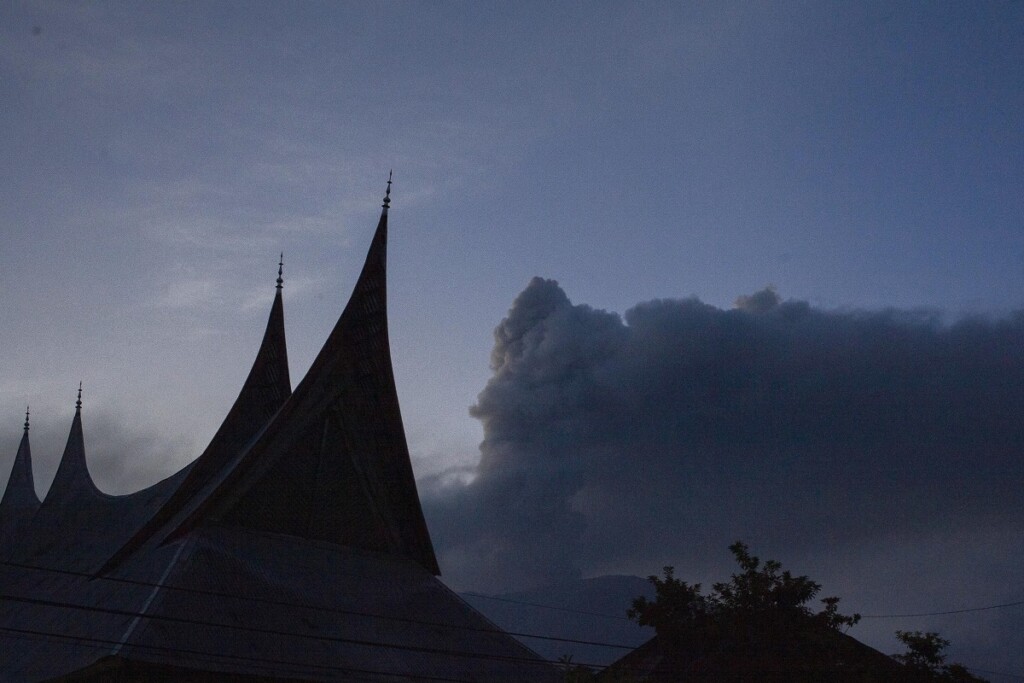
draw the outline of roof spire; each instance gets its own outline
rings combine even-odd
[[[81,398],[82,386],[80,381],[76,403],[76,408],[62,458],[44,500],[44,506],[75,504],[94,499],[102,495],[95,486],[88,471],[85,453],[81,410],[82,402]]]
[[[283,286],[283,251],[280,255],[278,275],[276,282],[276,289],[281,290]]]
[[[389,208],[390,202],[390,194],[392,182],[392,178],[393,170],[389,170],[389,178],[387,182],[387,187],[385,196],[383,202],[382,206],[385,211]]]
[[[6,486],[0,498],[0,553],[6,561],[16,550],[25,549],[32,544],[31,521],[40,504],[34,486],[29,439],[29,409],[26,408],[24,431]]]
[[[377,227],[352,294],[333,330],[295,391],[245,449],[234,455],[220,475],[169,523],[165,538],[174,537],[210,520],[266,532],[279,533],[408,558],[434,574],[440,573],[420,503],[399,410],[388,339],[386,280],[386,247],[390,192],[386,193]],[[388,191],[394,175],[389,173]]]

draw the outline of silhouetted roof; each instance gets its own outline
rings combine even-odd
[[[724,638],[713,639],[710,643],[669,643],[656,636],[604,669],[599,679],[609,681],[629,680],[641,683],[738,683],[749,681],[773,681],[814,680],[864,683],[903,680],[904,668],[890,657],[845,634],[830,628],[822,628],[815,631],[767,634],[764,639],[741,643]]]
[[[123,543],[104,566],[103,571],[109,571],[143,543],[153,538],[168,521],[203,494],[204,487],[219,477],[235,456],[244,451],[267,424],[291,394],[291,385],[288,364],[281,288],[279,284],[272,305],[265,332],[254,362],[235,402],[204,452],[194,461],[183,479],[160,509],[129,537],[121,539]]]
[[[386,299],[387,208],[382,211],[366,260],[348,304],[304,379],[252,445],[236,455],[218,476],[176,516],[167,531],[168,538],[212,520],[411,558],[433,573],[439,571],[416,488],[395,389],[388,338]]]
[[[40,505],[34,486],[28,428],[27,416],[25,428],[3,496],[0,500],[0,557],[6,556],[15,546],[20,536]]]
[[[418,498],[395,389],[388,340],[386,305],[387,196],[366,261],[348,304],[305,378],[292,394],[288,374],[280,286],[256,361],[231,411],[203,454],[191,466],[146,490],[127,496],[107,496],[94,487],[86,466],[81,411],[77,410],[57,478],[25,534],[19,531],[14,560],[0,563],[0,681],[78,680],[211,680],[222,675],[241,681],[327,680],[414,681],[554,681],[558,673],[537,655],[492,624],[443,585]]]
[[[19,562],[80,571],[94,571],[163,504],[185,476],[187,468],[143,490],[125,496],[114,496],[103,493],[94,484],[87,468],[80,401],[79,401],[61,462],[45,498],[28,522],[23,524],[17,540],[5,557]]]
[[[81,413],[81,402],[79,393],[79,399],[64,452],[47,494],[43,502],[44,506],[60,506],[71,503],[87,500],[92,497],[100,497],[104,495],[96,487],[89,474],[86,461]]]
[[[108,656],[153,665],[199,667],[205,671],[314,680],[346,680],[555,681],[552,667],[485,619],[417,563],[385,554],[243,528],[207,526],[154,551],[133,557],[108,579],[8,569],[0,573],[6,594],[47,595],[44,602],[0,602],[0,630],[13,625],[25,641],[6,640],[7,653],[0,664],[0,680],[44,680],[84,669]]]

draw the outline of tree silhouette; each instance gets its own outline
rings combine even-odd
[[[820,591],[821,585],[805,576],[795,576],[774,559],[762,562],[740,541],[728,547],[741,569],[726,582],[714,583],[711,595],[702,595],[700,583],[691,585],[675,577],[673,566],[664,567],[664,577],[650,576],[649,580],[655,588],[655,599],[651,601],[644,597],[636,598],[627,614],[641,625],[653,627],[659,636],[672,640],[699,637],[763,638],[775,633],[785,633],[793,630],[820,629],[837,630],[855,625],[861,617],[856,614],[848,616],[838,612],[839,597],[823,598],[824,609],[816,613],[807,605]]]
[[[945,663],[944,651],[950,642],[933,632],[896,632],[897,637],[907,648],[907,653],[887,656],[845,635],[845,631],[860,621],[860,615],[839,613],[839,597],[822,598],[823,608],[817,611],[811,606],[822,586],[806,576],[796,576],[773,560],[761,561],[740,541],[728,547],[739,567],[728,581],[713,583],[711,593],[703,595],[700,584],[690,584],[677,578],[671,565],[664,568],[662,577],[648,577],[655,589],[655,599],[636,598],[627,614],[640,625],[654,627],[660,662],[639,680],[654,681],[770,681],[791,683],[828,680],[832,683],[896,681],[902,683],[984,683],[961,665]],[[610,673],[630,673],[629,666],[611,666]]]
[[[921,681],[981,682],[985,680],[974,676],[962,665],[945,663],[946,657],[944,650],[950,645],[950,641],[941,637],[936,632],[906,631],[897,630],[896,638],[907,647],[907,652],[893,655],[894,659],[902,663]]]

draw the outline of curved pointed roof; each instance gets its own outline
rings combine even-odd
[[[27,411],[24,431],[2,499],[0,499],[0,552],[6,553],[17,542],[20,531],[26,526],[40,506],[40,501],[34,487],[34,479],[32,470],[28,416]]]
[[[43,502],[43,506],[72,504],[85,499],[107,497],[95,485],[89,473],[86,460],[81,412],[82,405],[80,385],[76,405],[76,410],[61,461]]]
[[[411,559],[436,574],[439,570],[418,497],[400,413],[390,356],[386,301],[386,248],[390,185],[369,251],[348,304],[302,382],[252,447],[235,458],[232,466],[183,512],[168,531],[169,536],[209,522],[228,523],[395,555]]]
[[[281,674],[311,680],[349,678],[498,681],[555,681],[559,672],[472,609],[433,576],[437,567],[416,491],[395,390],[387,334],[385,260],[388,196],[384,209],[352,298],[303,382],[290,397],[279,294],[275,300],[263,345],[236,403],[204,454],[191,466],[147,490],[128,496],[85,497],[65,506],[44,503],[32,521],[33,555],[18,564],[0,563],[0,581],[13,597],[0,606],[0,680],[98,679],[112,676],[268,679]],[[76,414],[66,460],[84,459],[80,415]],[[23,638],[24,633],[83,634],[83,638]],[[95,566],[119,554],[124,562],[109,561],[97,576]]]
[[[291,383],[288,365],[281,286],[279,282],[271,308],[265,332],[251,369],[232,407],[208,446],[197,460],[181,490],[175,497],[193,494],[202,484],[221,469],[227,460],[245,446],[270,420],[291,394]]]
[[[159,510],[129,538],[122,539],[123,544],[102,568],[101,572],[108,571],[149,538],[174,515],[193,500],[211,480],[216,478],[232,459],[251,442],[291,395],[291,384],[288,364],[282,295],[283,254],[279,266],[276,290],[264,335],[252,366],[235,402],[204,452],[193,462],[180,484]]]
[[[33,522],[31,543],[21,550],[20,557],[50,564],[57,562],[80,570],[105,572],[115,565],[160,527],[167,517],[189,501],[208,479],[216,476],[230,457],[247,445],[269,421],[291,392],[286,349],[281,291],[278,286],[260,349],[237,399],[203,454],[186,468],[148,488],[125,496],[110,496],[100,491],[90,478],[86,462],[79,400],[64,456],[49,492]],[[72,533],[78,533],[89,541],[76,543],[77,552],[73,555],[63,554]]]
[[[94,540],[111,531],[103,520],[112,516],[103,514],[113,497],[103,493],[95,485],[89,473],[86,461],[82,421],[81,387],[79,387],[76,409],[62,458],[45,497],[11,551],[11,556],[18,560],[60,565],[79,569],[85,567],[84,559],[96,550]]]

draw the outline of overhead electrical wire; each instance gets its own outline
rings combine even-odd
[[[993,671],[971,667],[963,667],[970,671],[983,674],[1000,676],[1024,680],[1024,675]]]
[[[97,576],[89,573],[1,561],[0,564],[31,571],[42,571],[68,575],[207,595],[355,616],[485,633],[501,633],[518,637],[629,650],[634,650],[637,646],[506,631],[458,625],[285,601],[156,583],[119,577]],[[82,605],[0,594],[0,599],[73,609],[101,612],[152,619],[164,619],[200,625],[260,632],[268,634],[348,643],[370,647],[392,648],[466,657],[478,657],[508,661],[557,664],[548,660],[484,654],[440,648],[422,648],[372,641],[336,638],[203,621]],[[866,619],[905,618],[949,615],[983,611],[1024,605],[1024,600],[994,605],[945,611],[882,615],[861,615]],[[593,612],[476,593],[466,593],[473,597],[585,615],[626,620],[626,618],[597,612]],[[1022,675],[965,667],[972,671],[1015,678],[1024,680]],[[71,638],[63,634],[23,630],[34,635]],[[368,670],[364,673],[389,676],[412,677],[402,674]],[[604,665],[580,662],[573,664],[597,670]],[[428,680],[458,681],[458,679],[419,677]],[[205,653],[209,657],[233,657],[214,653]],[[204,653],[184,650],[182,654],[199,655]],[[1,631],[18,632],[22,630],[0,627]],[[156,646],[133,646],[152,649]],[[90,642],[98,639],[84,638]],[[288,666],[289,662],[278,662]],[[273,663],[278,660],[266,660]]]
[[[1024,606],[1024,600],[1006,603],[953,610],[917,613],[895,614],[860,615],[862,619],[879,619],[941,616],[984,611],[1009,607]],[[554,610],[593,616],[597,616],[614,619],[629,620],[629,618],[603,613],[593,612],[524,601],[501,597],[469,592],[464,594],[481,598]]]
[[[920,613],[894,614],[872,615],[861,615],[861,619],[880,619],[903,618],[952,615],[959,614],[992,610],[996,609],[1019,606],[1024,606],[1024,601],[1018,601],[1006,603],[986,606],[943,611],[928,612]]]
[[[11,562],[0,562],[0,564],[21,569],[50,572],[101,580],[215,596],[251,600],[265,603],[319,610],[355,616],[402,621],[424,625],[447,626],[443,624],[409,618],[378,614],[248,596],[242,596],[228,593],[170,585],[161,585],[151,582],[112,576],[99,576],[89,573]],[[1024,600],[1005,603],[952,610],[912,613],[861,615],[861,619],[888,619],[954,615],[1020,606],[1024,606]],[[472,597],[577,614],[629,621],[627,617],[551,605],[471,592],[464,593]],[[516,636],[578,644],[634,649],[634,646],[523,633],[510,633]],[[456,628],[486,632],[495,630],[456,626]]]
[[[97,576],[83,572],[9,562],[0,562],[0,564],[32,571],[41,571],[92,579],[96,579],[146,587],[152,587],[213,597],[220,597],[286,607],[306,609],[344,615],[385,620],[434,627],[441,627],[480,633],[490,633],[573,644],[606,647],[627,650],[634,650],[637,645],[630,645],[569,638],[520,632],[506,631],[500,629],[458,625],[406,617],[317,605],[253,596],[248,596],[206,589],[200,589],[119,577]]]
[[[124,610],[117,610],[53,601],[31,599],[24,601],[39,605],[64,607],[89,611],[173,621],[196,625],[221,627],[262,633],[336,642],[345,642],[374,647],[408,650],[453,656],[485,658],[500,661],[520,661],[524,663],[579,666],[594,670],[601,669],[605,666],[589,663],[554,662],[547,660],[488,655],[444,648],[424,648],[360,640],[336,638],[232,625],[159,615],[147,615]],[[384,671],[376,669],[366,669],[272,659],[241,655],[224,654],[186,648],[149,645],[132,643],[131,648],[173,654],[185,654],[212,663],[221,663],[224,659],[253,663],[267,670],[297,674],[302,674],[312,669],[343,672],[351,678],[353,673],[421,680],[439,681],[445,683],[472,683],[464,679]],[[10,633],[14,637],[27,639],[31,636],[51,639],[55,638],[93,645],[116,645],[118,641],[88,636],[79,636],[33,629],[22,629],[0,626],[0,632]],[[1009,677],[1024,680],[1024,676],[970,667],[964,667],[973,672]],[[11,596],[0,595],[0,600],[14,600]],[[636,670],[631,667],[621,669],[626,672]],[[355,678],[355,680],[379,680]]]
[[[468,679],[384,671],[379,669],[371,669],[313,664],[249,656],[212,653],[185,648],[149,645],[133,645],[133,648],[160,654],[188,654],[192,661],[203,661],[214,664],[225,664],[224,660],[243,662],[261,670],[278,674],[309,675],[310,670],[317,670],[344,673],[348,680],[369,681],[379,682],[381,677],[427,681],[437,681],[441,683],[474,683]],[[115,641],[100,638],[70,635],[30,629],[16,629],[0,626],[0,632],[7,632],[14,638],[28,640],[61,640],[95,646],[112,645]],[[970,667],[964,667],[976,673],[1001,676],[1024,680],[1024,676]],[[635,668],[621,668],[622,672],[640,671]],[[584,667],[596,668],[591,665],[577,664]],[[669,674],[682,672],[668,671],[663,673]],[[577,666],[570,663],[560,663],[564,665]],[[365,678],[361,676],[375,676],[375,678]],[[167,664],[185,669],[179,665]]]
[[[216,653],[188,648],[133,644],[131,648],[169,654],[182,654],[200,658],[211,663],[222,663],[221,660],[231,660],[257,664],[259,666],[268,665],[267,670],[307,675],[310,670],[322,670],[350,674],[365,674],[417,680],[436,681],[443,683],[474,683],[465,679],[419,674],[411,674],[353,667],[346,667],[232,654]],[[116,645],[118,641],[90,636],[78,636],[33,629],[23,629],[0,626],[0,631],[25,636],[35,636],[47,639],[60,639],[88,645],[104,646],[109,645]]]
[[[571,613],[592,616],[629,621],[629,617],[618,615],[613,615],[604,613],[587,611],[549,605],[512,599],[506,597],[494,596],[473,592],[465,592],[464,595],[496,601],[505,602]]]
[[[57,608],[127,617],[138,617],[158,621],[217,628],[282,637],[290,637],[325,642],[395,650],[426,654],[439,654],[449,656],[506,662],[543,663],[543,659],[457,650],[449,648],[408,645],[356,638],[311,634],[284,630],[234,624],[161,614],[149,614],[138,611],[79,604],[61,601],[0,594],[0,600],[34,605],[40,607]]]

